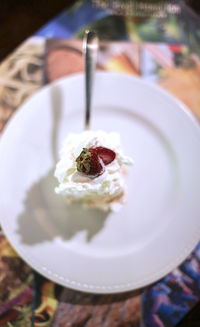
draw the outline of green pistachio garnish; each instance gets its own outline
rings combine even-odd
[[[91,153],[90,152],[87,148],[83,148],[82,152],[80,154],[77,158],[76,160],[77,170],[80,172],[84,172],[86,170],[87,174],[90,170],[90,166],[89,159],[91,157]]]

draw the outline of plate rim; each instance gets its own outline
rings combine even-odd
[[[148,81],[136,76],[124,73],[114,72],[97,71],[94,76],[104,76],[109,75],[115,77],[120,77],[135,80],[136,84],[137,83],[145,85],[147,88],[150,88],[156,91],[169,99],[177,104],[186,115],[196,126],[199,130],[200,133],[200,123],[194,113],[193,114],[187,105],[185,104],[179,99],[157,84],[152,82],[148,82]],[[84,77],[84,73],[75,73],[59,78],[51,83],[48,84],[43,86],[31,95],[27,97],[24,101],[15,111],[10,118],[6,123],[3,129],[1,136],[0,143],[2,142],[1,140],[6,131],[8,127],[12,122],[15,118],[16,116],[21,115],[22,110],[23,112],[23,107],[29,102],[31,98],[33,98],[39,94],[47,89],[51,88],[63,83],[66,80],[71,79],[75,79],[80,77]],[[94,82],[95,84],[95,79]]]

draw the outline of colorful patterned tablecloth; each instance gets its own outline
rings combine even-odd
[[[134,75],[161,86],[184,102],[199,120],[200,118],[200,65],[198,41],[200,30],[198,19],[182,4],[177,15],[171,15],[169,8],[164,8],[164,13],[159,18],[152,15],[148,19],[117,12],[108,8],[104,8],[96,1],[77,1],[75,5],[45,26],[0,64],[0,132],[18,107],[32,94],[44,85],[64,76],[84,70],[81,39],[86,28],[96,29],[101,40],[97,69],[107,71],[115,71]],[[32,270],[14,251],[1,230],[0,235],[0,326],[8,327],[15,326],[55,326],[90,327],[94,326],[125,327],[167,327],[175,326],[184,316],[200,299],[200,243],[183,264],[161,280],[143,290],[114,295],[87,294],[62,287],[44,278]]]

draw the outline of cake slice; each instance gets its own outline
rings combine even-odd
[[[85,131],[78,134],[72,133],[67,136],[60,154],[60,161],[57,163],[55,171],[55,176],[58,180],[59,184],[55,189],[56,194],[61,194],[67,199],[68,203],[79,202],[81,201],[86,207],[94,207],[106,210],[118,210],[125,200],[125,185],[124,176],[126,171],[125,166],[133,164],[133,160],[129,157],[125,156],[121,148],[120,141],[120,135],[117,133],[107,133],[100,130],[98,131]]]

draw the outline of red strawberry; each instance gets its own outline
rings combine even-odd
[[[77,170],[89,176],[94,177],[100,176],[104,171],[104,165],[108,165],[109,164],[114,160],[116,156],[115,152],[107,148],[100,146],[98,147],[92,148],[86,149],[88,148],[83,148],[82,152],[76,160],[77,166]]]
[[[89,176],[94,177],[100,176],[104,171],[103,163],[99,156],[98,155],[95,149],[92,148],[88,150],[87,148],[83,148],[82,152],[76,160],[77,166],[77,170]]]
[[[116,155],[114,151],[110,149],[100,146],[98,147],[95,148],[95,149],[98,155],[102,160],[105,165],[108,165],[109,164],[115,159]]]

